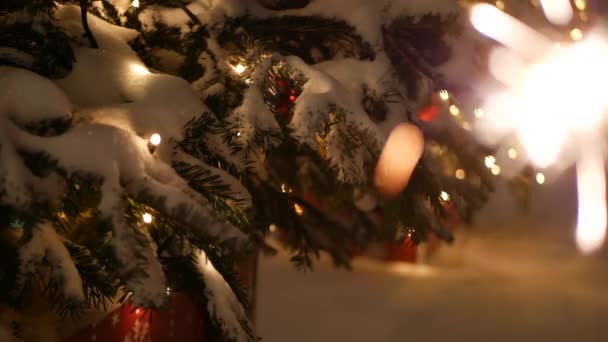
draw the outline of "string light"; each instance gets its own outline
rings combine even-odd
[[[144,213],[142,216],[144,223],[149,224],[152,222],[153,218],[153,216],[152,215],[148,213]]]
[[[296,203],[294,205],[294,211],[295,211],[297,215],[301,216],[304,212],[304,209],[300,204]]]
[[[242,65],[243,64],[239,64],[235,66],[233,66],[234,71],[238,74],[240,75],[241,74],[246,70],[246,66]]]
[[[449,108],[450,113],[454,116],[458,116],[460,113],[460,112],[459,108],[455,105],[451,105]]]
[[[239,137],[241,136],[241,132],[240,131],[236,133],[236,136]]]
[[[575,0],[574,2],[575,6],[578,10],[583,11],[586,9],[587,5],[585,0]]]
[[[541,185],[545,183],[545,175],[543,173],[539,172],[536,175],[536,182]]]
[[[495,157],[490,155],[491,156],[486,156],[484,160],[485,165],[487,168],[491,168],[496,165],[495,164],[496,160]]]
[[[444,101],[450,100],[449,99],[449,94],[447,90],[441,90],[439,93],[440,98]]]
[[[505,8],[505,3],[503,1],[499,0],[495,2],[496,7],[501,10],[504,10]]]
[[[447,192],[443,191],[441,191],[440,195],[440,199],[445,202],[449,201],[450,200],[450,196]]]
[[[273,233],[277,230],[277,226],[275,224],[271,224],[269,227],[269,231],[272,233]]]
[[[508,151],[508,155],[510,159],[517,159],[518,155],[517,150],[513,149],[515,148],[510,148]]]
[[[496,164],[491,167],[491,173],[496,176],[500,175],[501,171],[501,168]]]
[[[474,110],[474,113],[477,118],[481,118],[483,117],[485,113],[483,109],[482,108],[478,108]]]
[[[140,4],[139,0],[133,0],[131,4],[133,6],[131,7],[138,8],[139,8]]]
[[[151,154],[152,153],[153,153],[158,145],[160,145],[160,144],[162,140],[161,136],[157,133],[155,133],[151,135],[148,141],[148,148]]]
[[[281,190],[284,194],[285,193],[287,192],[287,188],[286,184],[282,184],[281,186]]]
[[[462,180],[464,179],[466,175],[464,170],[462,169],[457,169],[455,172],[455,177],[460,180]]]
[[[169,295],[171,294],[171,289],[168,285],[166,288],[166,294]]]
[[[572,40],[577,41],[582,39],[583,38],[583,34],[581,30],[577,28],[575,28],[570,31],[570,35],[572,39]]]

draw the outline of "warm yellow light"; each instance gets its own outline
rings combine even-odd
[[[460,113],[460,112],[459,108],[455,105],[451,105],[449,108],[450,113],[454,116],[458,116]]]
[[[133,0],[131,4],[133,6],[131,7],[139,8],[140,4],[139,0]]]
[[[166,294],[169,295],[171,294],[171,289],[168,285],[166,288]]]
[[[497,165],[496,164],[491,167],[491,173],[496,176],[498,176],[501,172],[501,168]]]
[[[237,134],[237,137],[241,136],[241,132],[237,132],[236,136]]]
[[[494,156],[486,156],[484,160],[485,165],[487,168],[491,168],[496,165],[495,164],[496,160]]]
[[[449,98],[449,94],[447,90],[441,90],[439,93],[440,98],[444,101],[447,101]]]
[[[465,178],[466,174],[464,170],[462,169],[457,169],[455,172],[455,177],[460,180],[463,180]]]
[[[287,188],[286,184],[282,184],[281,186],[281,190],[284,194],[285,193],[287,192]]]
[[[501,10],[504,10],[505,8],[505,3],[501,0],[497,0],[495,3],[497,8]]]
[[[539,172],[536,175],[536,180],[538,184],[544,184],[546,179],[545,180],[545,175],[543,173]]]
[[[158,133],[155,133],[151,135],[149,139],[149,143],[154,146],[158,146],[161,142],[162,138],[161,137]]]
[[[304,212],[304,209],[300,204],[296,203],[294,205],[294,210],[296,213],[296,214],[301,216]]]
[[[272,233],[273,233],[277,230],[277,226],[275,224],[271,224],[269,227],[269,231]]]
[[[151,223],[153,219],[152,215],[148,213],[144,213],[142,216],[144,223],[149,224]]]
[[[510,159],[517,159],[518,155],[517,150],[513,149],[515,148],[510,148],[508,151],[508,155]]]
[[[584,11],[586,9],[587,5],[585,0],[575,0],[574,3],[577,9],[581,11]]]
[[[450,196],[447,192],[443,191],[442,190],[440,194],[440,198],[442,201],[446,201],[446,202],[450,200]]]
[[[242,74],[245,70],[246,68],[247,67],[241,64],[239,64],[233,67],[234,71],[238,74]]]
[[[150,73],[150,72],[144,65],[138,64],[132,64],[131,67],[132,71],[138,74],[143,75],[149,75]]]
[[[571,38],[575,41],[581,40],[583,38],[583,34],[581,30],[577,28],[575,28],[571,30],[570,33]]]
[[[477,118],[481,118],[483,117],[485,113],[483,109],[482,108],[478,108],[474,110],[474,113]]]

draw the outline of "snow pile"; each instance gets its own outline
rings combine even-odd
[[[211,317],[220,323],[228,338],[232,341],[239,342],[248,341],[252,331],[248,318],[243,307],[234,294],[229,285],[208,259],[204,251],[198,250],[196,255],[198,272],[199,271],[205,282],[205,295],[208,300],[208,310]]]
[[[51,275],[59,285],[60,283],[64,298],[80,302],[84,301],[84,296],[81,279],[68,251],[63,244],[62,239],[49,224],[40,224],[34,229],[32,239],[19,249],[20,269],[20,276],[25,276],[36,273],[38,267],[42,264],[43,260],[47,261],[51,267]]]

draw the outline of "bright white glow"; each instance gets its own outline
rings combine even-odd
[[[241,74],[246,70],[246,67],[244,65],[240,64],[233,66],[234,71],[238,74],[240,75]]]
[[[569,0],[539,0],[546,18],[552,23],[556,25],[567,25],[572,19],[573,15],[573,11]]]
[[[451,105],[449,108],[450,113],[454,116],[458,116],[460,113],[460,112],[459,108],[455,105]]]
[[[578,200],[578,217],[576,231],[576,242],[579,249],[584,253],[591,253],[597,250],[603,245],[606,234],[606,210],[605,177],[604,162],[601,150],[593,149],[582,151],[583,155],[577,164]]]
[[[486,156],[484,160],[484,163],[487,168],[492,168],[495,164],[496,160],[495,157],[491,156]]]
[[[510,148],[508,151],[508,155],[510,159],[517,159],[517,157],[518,155],[517,150],[513,149],[515,148]]]
[[[133,0],[131,4],[133,6],[131,7],[139,8],[140,4],[139,0]]]
[[[447,192],[443,191],[442,190],[440,194],[440,198],[442,201],[446,201],[446,202],[450,200],[450,196]]]
[[[439,93],[440,98],[444,101],[447,101],[449,98],[449,94],[447,90],[441,90]]]
[[[158,146],[161,142],[162,139],[160,135],[156,133],[153,133],[149,139],[150,144],[151,144],[154,146]]]
[[[477,118],[481,118],[483,117],[485,113],[483,109],[482,108],[478,108],[474,110],[474,113]]]
[[[144,223],[149,224],[151,223],[153,219],[152,215],[148,213],[144,213],[142,216]]]
[[[539,57],[545,54],[549,50],[553,43],[545,37],[492,5],[482,3],[472,6],[470,14],[470,19],[473,25],[478,31],[512,49],[523,56],[531,58]]]
[[[543,184],[545,183],[545,175],[543,173],[539,172],[536,175],[536,179],[537,183],[542,185]]]
[[[151,74],[149,70],[144,66],[140,64],[132,64],[131,67],[132,71],[133,71],[138,74],[142,75],[146,75]]]

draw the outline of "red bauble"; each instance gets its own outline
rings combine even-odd
[[[289,97],[289,99],[291,102],[295,102],[296,98],[296,96],[292,95]]]
[[[277,82],[277,87],[278,85],[279,89],[284,89],[286,86],[286,81],[282,79],[279,79]]]
[[[422,108],[418,113],[418,116],[422,121],[427,122],[434,121],[432,120],[436,119],[440,112],[440,109],[438,105],[432,104]]]

